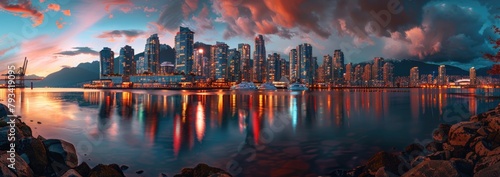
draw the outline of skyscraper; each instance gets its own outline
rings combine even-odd
[[[228,65],[227,67],[228,59],[228,45],[222,42],[216,42],[215,59],[215,66],[216,64],[215,71],[215,79],[217,80],[221,79],[223,80],[227,80],[228,78]]]
[[[445,65],[440,65],[438,69],[438,73],[437,82],[438,85],[445,85],[447,84],[447,80],[446,71]]]
[[[469,71],[470,81],[470,85],[475,85],[477,84],[476,69],[473,67],[471,67]]]
[[[372,68],[372,79],[378,82],[383,80],[383,71],[384,59],[380,57],[376,57],[375,56],[374,61]]]
[[[194,32],[189,29],[190,28],[184,27],[180,27],[180,31],[176,34],[175,39],[176,60],[175,67],[177,72],[188,74],[191,70],[192,72],[193,54]]]
[[[254,64],[254,80],[257,82],[265,82],[266,78],[266,72],[267,74],[266,67],[266,55],[265,42],[262,35],[258,35],[255,39]]]
[[[281,59],[279,54],[275,53],[268,55],[267,64],[267,80],[268,82],[277,81],[280,79],[281,69],[279,62],[280,60]]]
[[[160,65],[160,46],[159,39],[157,34],[153,34],[147,39],[147,43],[146,43],[144,52],[145,68],[147,72],[157,74],[159,73]]]
[[[361,85],[363,82],[363,67],[359,64],[357,65],[356,66],[354,72],[354,81],[355,85]]]
[[[411,87],[415,87],[419,86],[419,71],[418,67],[413,67],[412,69],[411,67],[410,73],[410,77],[409,75],[410,81],[409,86]]]
[[[305,44],[300,44],[297,48],[298,64],[298,68],[299,74],[298,79],[302,82],[312,83],[313,75],[313,73],[311,72],[313,68],[311,63],[312,59],[312,46],[307,43],[303,43]]]
[[[241,72],[241,80],[244,81],[252,81],[251,79],[251,75],[253,75],[253,70],[250,64],[251,56],[251,48],[249,44],[245,44],[241,43],[243,44],[238,44],[238,50],[241,56],[241,68],[240,66]]]
[[[218,49],[217,45],[212,45],[210,48],[209,62],[209,78],[215,80],[216,74],[216,70],[217,58],[216,53],[217,55],[217,49]]]
[[[344,78],[346,82],[346,83],[349,87],[351,85],[353,80],[354,80],[353,73],[352,63],[348,63],[345,67],[345,75],[344,75],[345,77]]]
[[[372,79],[372,65],[368,63],[368,64],[365,65],[363,73],[363,81],[366,82],[362,85],[369,86]]]
[[[205,78],[209,78],[210,76],[210,71],[211,67],[210,58],[212,55],[211,45],[200,42],[196,42],[195,44],[194,42],[194,54],[193,71],[194,71],[198,72],[194,74],[201,76]],[[215,64],[214,66],[214,71],[215,69]]]
[[[290,62],[286,60],[283,58],[281,58],[280,61],[280,72],[281,70],[280,78],[277,79],[280,80],[284,77],[286,77],[288,79],[291,77],[289,76],[290,70]]]
[[[387,86],[393,86],[394,77],[393,74],[393,69],[394,67],[392,63],[388,62],[383,65],[383,77],[384,85]]]
[[[325,55],[323,59],[323,73],[324,71],[323,77],[324,75],[323,81],[328,83],[333,81],[334,76],[333,71],[334,73],[334,67],[333,60],[332,56],[329,55]]]
[[[102,76],[106,76],[115,74],[114,69],[114,53],[110,48],[106,47],[104,47],[100,52],[100,75]]]
[[[339,49],[334,51],[333,62],[333,79],[337,82],[341,81],[341,79],[343,78],[344,66],[345,62],[344,60],[344,56],[343,52]]]
[[[235,49],[229,49],[228,54],[229,61],[228,70],[228,81],[235,82],[240,82],[241,80],[241,68],[240,70],[241,64],[241,55],[237,48],[233,48]]]
[[[299,77],[299,72],[300,74],[299,67],[297,52],[297,49],[291,49],[289,53],[290,71],[290,81],[295,82]]]
[[[125,45],[127,46],[122,47],[120,51],[120,57],[119,55],[120,61],[120,73],[124,74],[123,75],[123,81],[129,81],[129,76],[137,74],[136,73],[136,63],[134,57],[134,50],[131,46]]]
[[[140,56],[139,59],[136,60],[136,73],[139,74],[145,74],[143,73],[148,72],[147,66],[148,66],[146,61],[145,58],[146,57]]]

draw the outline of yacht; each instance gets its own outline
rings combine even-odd
[[[293,91],[303,91],[308,90],[308,87],[305,85],[297,82],[292,84],[291,83],[288,87],[288,90]]]
[[[276,86],[274,84],[270,83],[265,83],[261,84],[258,88],[260,90],[277,90]]]
[[[239,84],[235,85],[230,88],[232,90],[256,90],[257,88],[254,83],[250,82],[242,82]]]

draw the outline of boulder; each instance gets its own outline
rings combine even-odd
[[[35,174],[39,175],[43,175],[48,164],[48,159],[46,150],[43,143],[40,140],[32,138],[27,138],[20,140],[19,146],[17,146],[17,150],[18,152],[29,165]]]
[[[21,123],[16,123],[16,127],[20,130],[19,134],[20,132],[23,136],[24,137],[32,137],[32,131],[30,127],[23,122],[19,122]]]
[[[7,106],[1,103],[0,104],[0,118],[5,117],[7,117],[9,115],[13,115],[9,110]]]
[[[466,175],[468,176],[472,176],[473,174],[474,165],[473,161],[460,158],[452,158],[450,160],[455,168],[461,173]]]
[[[465,159],[468,160],[469,160],[475,163],[476,162],[479,160],[479,156],[473,151],[471,152],[470,152],[466,155]]]
[[[0,166],[3,166],[7,167],[7,170],[11,171],[13,173],[6,172],[8,171],[3,171],[6,170],[2,167],[2,175],[0,175],[1,176],[5,176],[13,174],[15,174],[14,176],[23,176],[29,177],[34,176],[34,174],[32,170],[31,170],[29,166],[19,155],[15,155],[14,160],[15,158],[15,165],[14,163],[15,170],[8,168],[8,166],[11,163],[9,159],[7,159],[11,157],[11,154],[6,152],[7,151],[1,151],[0,154]]]
[[[49,158],[52,162],[56,162],[62,165],[66,166],[70,168],[75,168],[78,164],[78,159],[75,148],[72,144],[63,140],[54,139],[51,139],[43,141],[43,143],[47,151],[48,156]]]
[[[425,161],[421,163],[404,174],[403,173],[402,177],[432,177],[439,176],[456,177],[460,177],[464,175],[458,171],[450,161],[440,160],[428,160],[430,161]]]
[[[474,152],[480,157],[482,157],[486,156],[490,153],[491,149],[491,147],[487,141],[483,140],[482,140],[477,143],[476,144],[474,148]]]
[[[107,165],[99,164],[90,171],[89,177],[124,177],[124,175],[123,173],[118,166],[119,165]]]
[[[487,118],[483,121],[488,127],[489,128],[494,132],[496,132],[500,131],[500,117],[496,116],[491,116]]]
[[[491,133],[491,129],[487,128],[489,127],[484,127],[485,126],[481,127],[481,128],[477,130],[477,134],[481,136],[486,136],[490,134]]]
[[[81,164],[74,168],[79,174],[85,177],[89,176],[91,171],[91,169],[89,165],[85,162],[82,162]]]
[[[9,126],[5,126],[0,128],[0,149],[1,151],[5,151],[9,150],[10,146],[9,136],[8,135],[10,132],[11,127]],[[17,145],[19,141],[19,140],[23,138],[24,138],[18,127],[14,127],[15,133],[14,137],[15,139],[14,141]]]
[[[231,177],[231,175],[223,170],[218,168],[208,166],[207,164],[200,163],[194,168],[185,168],[181,170],[181,174],[178,174],[174,176],[191,177],[205,177],[209,176],[224,177]]]
[[[420,154],[424,151],[424,147],[422,145],[415,143],[413,143],[409,145],[405,148],[405,154],[410,155],[416,156],[418,155],[422,155]]]
[[[472,140],[477,136],[477,130],[481,127],[481,123],[477,122],[459,122],[459,123],[452,125],[449,132],[448,136],[450,144],[456,146],[466,146]]]
[[[479,160],[474,167],[474,173],[476,173],[490,166],[499,162],[500,162],[500,155],[496,155],[494,156],[487,156],[479,159]]]
[[[385,170],[385,167],[382,167],[378,169],[375,175],[375,177],[397,177],[400,175],[397,175],[389,171]]]
[[[415,158],[411,161],[411,167],[415,167],[416,166],[427,159],[427,157],[423,156],[419,156]]]
[[[474,177],[487,177],[500,176],[500,162],[498,162],[477,172],[478,173],[475,173]]]
[[[437,129],[436,128],[433,132],[433,139],[438,142],[442,143],[447,141],[449,132],[451,127],[451,125],[447,124],[440,124]]]
[[[83,176],[79,174],[76,170],[72,169],[71,169],[67,171],[60,177],[83,177]]]
[[[443,149],[443,147],[442,143],[439,143],[435,141],[434,141],[432,142],[431,142],[428,144],[426,146],[427,151],[434,153],[440,151],[444,150]]]
[[[445,160],[447,159],[446,152],[444,151],[439,151],[437,152],[436,152],[432,154],[427,155],[426,158],[426,159],[431,160]]]
[[[493,149],[494,148],[499,147],[500,145],[500,131],[495,131],[497,132],[492,132],[487,135],[485,139],[489,142],[491,143]]]
[[[384,151],[382,151],[377,153],[372,157],[368,160],[363,171],[368,172],[375,172],[382,167],[385,167],[385,170],[400,176],[400,171],[403,171],[407,169],[403,169],[399,170],[401,165],[405,165],[405,162],[401,160],[398,156]]]

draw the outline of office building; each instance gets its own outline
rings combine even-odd
[[[257,82],[265,82],[267,73],[266,68],[266,55],[265,42],[262,35],[258,35],[255,39],[255,43],[254,60],[254,81]]]
[[[236,48],[232,49],[231,48],[228,52],[228,58],[229,62],[228,67],[228,81],[233,82],[241,82],[241,55],[238,49]]]
[[[110,48],[106,47],[104,47],[100,52],[100,76],[106,76],[115,74],[114,69],[114,63],[115,65],[114,58],[114,53]]]
[[[160,65],[160,47],[159,38],[157,34],[152,34],[147,40],[146,45],[145,43],[144,57],[145,63],[144,65],[148,73],[152,73],[157,74],[159,73]]]
[[[419,71],[418,67],[413,67],[412,69],[411,67],[410,74],[409,79],[410,77],[409,86],[412,87],[418,87],[419,85]]]
[[[175,67],[177,72],[187,74],[191,71],[192,71],[193,55],[194,32],[189,29],[190,28],[184,27],[180,27],[180,29],[177,33],[175,37],[175,42],[176,58]]]
[[[241,43],[243,44],[238,44],[238,50],[241,56],[241,67],[240,65],[241,73],[241,80],[244,81],[252,81],[251,78],[251,77],[253,74],[253,70],[250,63],[251,57],[251,48],[249,44],[245,44]]]

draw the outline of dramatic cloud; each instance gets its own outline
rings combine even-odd
[[[129,0],[107,0],[103,2],[104,4],[105,9],[108,14],[111,10],[109,9],[113,6],[122,6],[126,5],[126,7],[121,7],[123,8],[119,9],[126,13],[127,10],[131,10],[129,6],[133,6],[133,3]],[[128,9],[126,8],[127,6],[128,8]]]
[[[59,11],[60,9],[60,5],[58,4],[51,3],[53,4],[49,4],[47,8],[54,11]]]
[[[58,53],[56,53],[54,54],[60,55],[73,56],[83,54],[97,55],[100,54],[96,51],[91,49],[92,48],[86,47],[74,47],[75,50],[69,51],[62,51]]]
[[[71,16],[71,14],[70,10],[62,10],[62,13],[67,16]]]
[[[126,38],[127,42],[133,42],[135,39],[136,38],[144,34],[146,32],[139,30],[114,30],[110,31],[106,31],[97,36],[97,38],[104,38],[109,40],[107,41],[114,42],[115,40],[115,38],[122,38],[122,37]]]
[[[27,0],[22,0],[14,1],[14,3],[8,0],[0,0],[0,10],[4,10],[15,14],[20,14],[22,18],[23,17],[26,18],[30,17],[33,22],[34,27],[38,26],[43,23],[44,18],[44,14],[40,11],[34,7],[32,5],[31,1]]]
[[[193,20],[195,21],[197,28],[196,26],[196,30],[199,32],[202,32],[206,30],[209,30],[214,29],[213,22],[212,24],[213,19],[209,18],[209,9],[206,5],[205,7],[203,7],[201,11],[197,16],[193,16]]]
[[[56,21],[56,26],[59,28],[57,29],[62,29],[66,23],[64,22],[62,22],[62,17],[61,19]]]
[[[153,7],[149,8],[150,7],[144,7],[143,11],[144,9],[144,12],[150,12],[150,13],[158,11],[157,10],[157,9]]]

